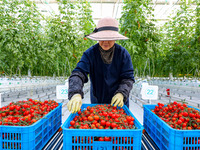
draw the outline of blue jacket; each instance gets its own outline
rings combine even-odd
[[[91,85],[90,94],[91,98],[91,102],[92,104],[97,103],[106,104],[110,104],[113,96],[117,93],[119,92],[123,94],[125,98],[124,101],[127,106],[129,106],[128,96],[132,87],[132,83],[134,83],[133,65],[132,64],[131,58],[127,50],[121,46],[115,43],[115,47],[114,54],[111,64],[105,64],[102,59],[101,56],[99,49],[99,43],[97,43],[85,51],[81,59],[78,63],[76,67],[73,71],[71,76],[69,82],[73,83],[70,80],[73,80],[73,76],[80,76],[78,77],[82,79],[80,81],[84,82],[84,83],[88,81],[88,77],[87,79],[88,74],[89,74]],[[76,86],[69,83],[69,97],[76,93],[81,93],[79,94],[83,95],[82,91],[80,92],[79,88],[76,87],[75,89],[72,87]],[[81,91],[83,86],[78,83],[78,87],[79,85],[81,89]],[[76,72],[80,72],[83,74],[78,73]],[[131,81],[132,82],[127,82],[127,81]],[[75,83],[74,81],[73,84]]]

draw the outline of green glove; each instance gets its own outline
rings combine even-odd
[[[77,94],[73,95],[71,99],[68,103],[67,106],[69,111],[73,112],[71,113],[76,113],[77,112],[81,109],[82,103],[82,98],[80,94]]]
[[[116,106],[118,105],[119,107],[123,107],[124,103],[123,101],[124,97],[121,93],[118,93],[112,98],[111,105],[115,104],[113,105]]]

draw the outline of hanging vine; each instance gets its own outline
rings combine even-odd
[[[53,13],[48,17],[41,15],[35,3],[30,0],[17,0],[13,1],[7,0],[0,0],[0,70],[0,74],[9,76],[16,75],[27,75],[29,70],[32,75],[41,75],[39,76],[50,75],[65,76],[69,75],[84,51],[93,42],[89,40],[85,42],[84,38],[84,34],[88,34],[93,27],[93,23],[91,15],[91,5],[86,1],[80,1],[75,3],[71,1],[65,0],[59,1],[59,16]]]
[[[149,5],[150,1],[151,0],[138,0],[134,1],[130,0],[125,0],[123,8],[122,15],[120,19],[120,27],[121,33],[128,37],[130,39],[125,41],[120,41],[120,42],[129,52],[132,58],[133,64],[135,69],[138,70],[138,74],[136,75],[140,76],[152,74],[155,72],[155,62],[151,61],[156,59],[159,51],[157,48],[157,45],[159,41],[159,34],[158,34],[154,24],[154,20],[148,20],[147,17],[152,16],[153,16],[152,12],[153,10],[152,6]],[[149,68],[153,66],[153,69],[148,69],[147,70],[146,65],[148,61],[148,66]]]
[[[196,1],[191,1],[191,3],[186,3],[186,1],[182,0],[180,4],[180,10],[178,10],[175,17],[164,26],[163,31],[166,32],[165,41],[167,42],[162,42],[163,45],[166,52],[166,59],[165,63],[167,67],[165,68],[167,73],[168,72],[172,72],[174,76],[190,76],[188,75],[194,76],[196,70],[199,70],[199,58],[200,54],[198,48],[199,50],[199,44],[198,40],[199,36],[198,21],[200,16],[199,15],[199,3],[195,0]],[[192,4],[197,6],[195,9],[196,14],[193,9],[190,8]]]

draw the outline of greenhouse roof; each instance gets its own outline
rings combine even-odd
[[[102,17],[111,16],[115,18],[120,18],[121,16],[122,9],[123,5],[123,0],[90,0],[87,2],[90,2],[92,9],[92,16],[95,23]],[[152,0],[151,4],[152,4],[154,9],[153,13],[154,17],[153,16],[149,16],[148,19],[150,20],[154,19],[157,20],[156,25],[162,25],[169,20],[172,16],[174,16],[178,9],[179,11],[180,7],[180,0]],[[40,9],[41,13],[46,15],[50,15],[53,13],[58,14],[58,4],[56,0],[34,0],[37,4],[38,8]],[[191,5],[191,9],[195,9],[196,7],[195,5]],[[72,2],[77,2],[77,0],[72,0]]]

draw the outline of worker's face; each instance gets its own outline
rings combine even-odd
[[[113,48],[113,46],[115,42],[116,41],[99,41],[99,44],[103,50],[109,50],[112,46]]]

